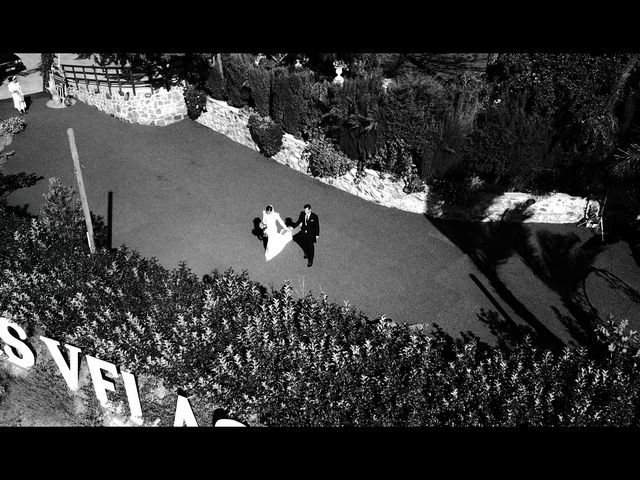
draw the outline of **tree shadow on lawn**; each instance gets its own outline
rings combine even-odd
[[[552,307],[556,315],[575,341],[589,348],[599,349],[594,330],[599,318],[597,309],[590,302],[585,289],[585,279],[592,271],[603,276],[602,270],[593,268],[593,262],[606,246],[595,235],[583,243],[576,233],[556,233],[546,229],[536,231],[521,221],[527,217],[528,205],[522,204],[505,212],[499,222],[473,222],[433,218],[427,217],[430,222],[468,256],[483,275],[501,300],[513,310],[529,326],[524,329],[513,321],[475,275],[470,274],[472,279],[492,302],[497,311],[481,311],[477,316],[499,340],[511,341],[515,338],[522,338],[524,333],[532,331],[540,342],[552,349],[564,348],[564,343],[537,318],[513,293],[500,277],[499,268],[515,255],[519,256],[526,268],[558,295],[571,316],[561,314],[557,308]],[[610,288],[621,289],[629,295],[629,286],[611,278],[611,274],[607,271]]]

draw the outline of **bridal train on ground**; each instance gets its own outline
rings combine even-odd
[[[267,238],[267,246],[265,252],[266,261],[270,260],[280,253],[288,243],[292,241],[293,234],[291,229],[286,225],[277,212],[273,211],[272,207],[268,206],[267,210],[263,211],[262,222],[267,226],[264,230]],[[278,223],[282,227],[278,232]]]

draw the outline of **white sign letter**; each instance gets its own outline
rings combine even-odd
[[[188,398],[178,395],[174,423],[174,427],[180,427],[184,425],[197,427],[198,425],[194,415],[191,408]]]
[[[77,391],[79,388],[79,364],[78,355],[82,349],[79,348],[65,343],[65,345],[69,353],[69,365],[67,365],[59,349],[60,342],[40,335],[40,339],[45,343],[49,350],[69,388],[73,391]]]
[[[135,422],[141,425],[143,422],[142,413],[136,381],[134,375],[125,371],[121,371],[128,400],[131,419]]]
[[[19,325],[12,323],[4,317],[0,317],[0,337],[6,344],[3,350],[7,356],[9,361],[18,366],[27,369],[31,368],[35,363],[35,357],[33,352],[28,345],[21,341],[26,339],[27,335]],[[10,329],[16,332],[18,337],[11,334]],[[21,355],[19,356],[15,355],[13,348]]]
[[[115,391],[115,385],[113,381],[105,379],[102,374],[103,370],[111,374],[114,378],[118,376],[118,374],[116,366],[112,364],[86,354],[86,359],[94,387],[96,397],[103,407],[108,406],[108,402],[106,390]]]
[[[245,425],[235,420],[223,418],[216,421],[214,427],[245,427]]]

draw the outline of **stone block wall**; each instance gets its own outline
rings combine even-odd
[[[174,86],[168,91],[163,88],[156,90],[152,93],[148,92],[139,92],[134,96],[131,92],[128,97],[112,89],[111,95],[107,89],[102,89],[97,93],[92,89],[87,90],[86,86],[81,84],[77,87],[74,85],[69,88],[69,92],[75,95],[77,99],[109,114],[128,122],[146,125],[165,126],[183,119],[187,117],[187,109],[183,94],[183,86]]]
[[[213,99],[208,96],[206,107],[206,111],[201,114],[196,121],[215,131],[224,135],[237,142],[254,150],[260,150],[251,137],[248,126],[249,111],[230,106],[225,102]]]

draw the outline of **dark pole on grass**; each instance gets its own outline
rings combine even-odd
[[[74,164],[74,171],[76,175],[85,221],[87,229],[87,236],[90,252],[95,254],[95,248],[94,237],[91,218],[90,211],[86,194],[76,146],[73,129],[69,127],[67,130],[71,152]]]
[[[107,213],[108,221],[108,228],[107,233],[108,237],[107,241],[108,245],[108,250],[111,251],[112,249],[112,224],[113,196],[113,192],[109,190],[108,195],[108,209]]]

